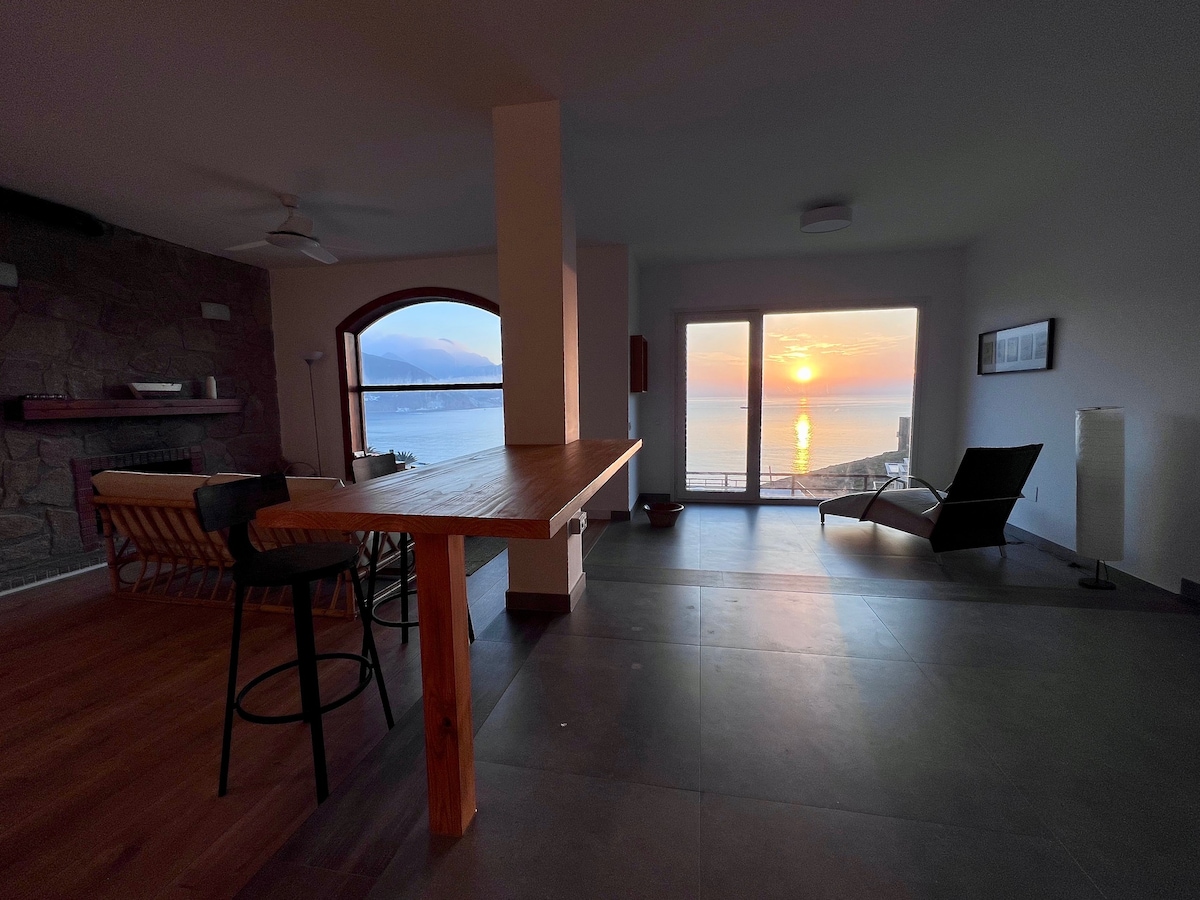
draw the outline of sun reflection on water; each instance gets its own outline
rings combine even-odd
[[[801,412],[797,417],[794,424],[796,436],[796,448],[793,463],[794,471],[798,473],[807,473],[809,469],[810,457],[811,432],[812,428],[810,418],[807,412]]]

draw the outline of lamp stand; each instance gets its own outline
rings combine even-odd
[[[314,427],[314,435],[316,442],[317,464],[317,475],[323,477],[323,473],[319,435],[319,429],[315,399],[315,391],[313,379],[313,365],[319,357],[315,358],[306,358],[309,372],[310,390],[310,397],[312,408]]]
[[[1095,577],[1091,578],[1083,578],[1079,579],[1078,583],[1081,587],[1100,590],[1116,590],[1116,585],[1114,582],[1100,578],[1100,573],[1101,561],[1097,559]],[[1107,576],[1107,567],[1105,567],[1105,573]]]

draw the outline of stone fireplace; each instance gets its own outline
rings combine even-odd
[[[72,459],[70,463],[75,489],[75,504],[79,519],[79,533],[83,551],[96,550],[100,545],[99,521],[93,502],[94,492],[90,477],[98,472],[112,469],[143,472],[201,474],[204,470],[204,455],[200,445],[159,450],[152,450]]]
[[[30,583],[94,557],[99,537],[91,497],[90,473],[106,468],[188,472],[222,471],[267,472],[282,468],[268,272],[112,226],[91,236],[36,221],[0,208],[0,260],[17,267],[17,288],[0,288],[0,399],[7,406],[0,422],[0,582]],[[120,416],[124,413],[37,418],[9,412],[24,395],[53,394],[72,400],[130,400],[129,382],[181,382],[181,398],[202,397],[206,377],[215,375],[218,398],[236,401],[233,409],[208,414]],[[205,319],[202,303],[228,306],[229,319]]]

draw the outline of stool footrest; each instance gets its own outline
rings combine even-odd
[[[419,626],[419,619],[401,620],[391,620],[380,618],[372,608],[371,613],[371,622],[382,627],[397,628],[414,628]]]
[[[268,715],[250,712],[243,707],[243,701],[250,691],[272,677],[299,666],[299,659],[294,659],[267,670],[249,681],[238,693],[234,702],[234,709],[243,720],[263,724],[281,724],[305,721],[306,713],[302,712],[279,715]],[[374,675],[374,671],[369,659],[361,654],[334,652],[334,653],[316,653],[315,660],[345,659],[359,664],[366,673],[353,688],[341,696],[321,706],[319,711],[322,715],[347,703],[363,691],[371,682]]]
[[[420,619],[394,620],[380,617],[377,612],[379,607],[402,597],[402,583],[398,582],[380,591],[377,591],[374,601],[367,604],[368,612],[372,622],[384,627],[395,628],[404,628],[417,627]]]

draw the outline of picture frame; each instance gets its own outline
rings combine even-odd
[[[1048,319],[980,334],[978,338],[978,355],[977,372],[981,375],[998,374],[1011,372],[1048,370],[1053,368],[1055,319]]]

